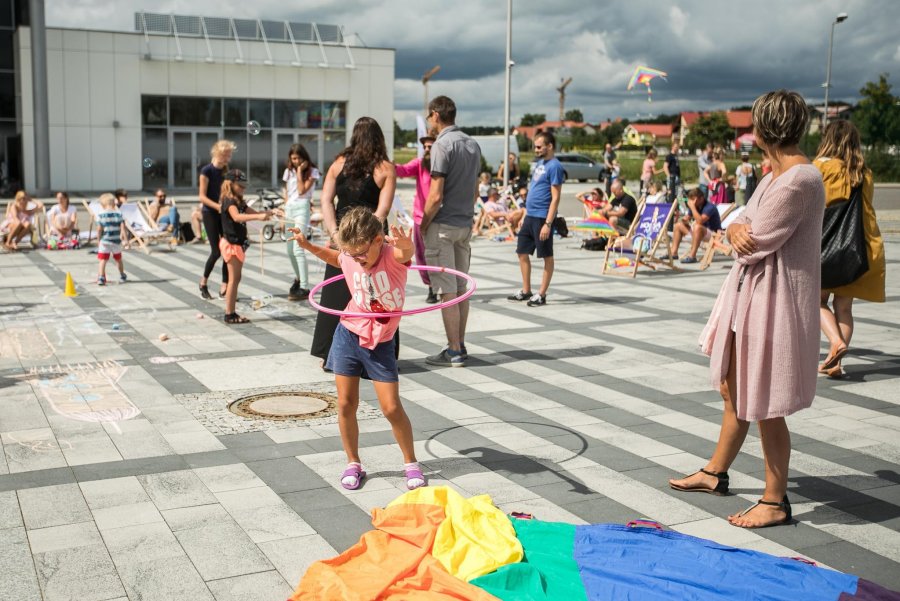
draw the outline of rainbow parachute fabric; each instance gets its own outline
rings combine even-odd
[[[655,527],[634,527],[610,524],[580,526],[506,517],[485,494],[467,499],[447,487],[426,487],[404,494],[383,509],[373,509],[373,530],[364,534],[358,543],[337,557],[312,564],[289,601],[427,601],[576,601],[601,600],[658,601],[676,599],[703,601],[754,599],[802,601],[900,601],[900,594],[859,578],[792,559],[732,547]]]
[[[652,92],[650,83],[654,78],[659,77],[666,79],[667,73],[660,70],[644,66],[637,66],[634,71],[626,88],[629,91],[633,89],[636,84],[642,84],[646,86],[648,95],[648,102],[652,102]]]

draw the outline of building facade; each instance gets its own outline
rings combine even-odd
[[[51,188],[97,192],[121,187],[133,190],[163,187],[175,190],[196,189],[198,168],[209,161],[209,148],[219,138],[233,139],[237,146],[231,165],[247,171],[252,187],[279,186],[289,146],[300,141],[324,171],[338,152],[347,145],[354,120],[363,115],[374,117],[383,128],[390,149],[393,145],[394,50],[350,46],[339,27],[297,23],[136,13],[134,33],[47,28]],[[29,27],[20,26],[15,36],[17,127],[21,137],[22,173],[26,190],[35,182],[31,52]]]

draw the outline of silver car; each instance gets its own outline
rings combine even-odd
[[[602,182],[606,173],[606,168],[603,162],[599,162],[587,156],[573,153],[562,153],[554,155],[560,162],[564,170],[565,179],[577,180],[583,182],[595,179]],[[531,164],[532,172],[534,163]]]

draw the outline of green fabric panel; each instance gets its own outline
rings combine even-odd
[[[475,585],[504,601],[587,601],[586,595],[577,564],[573,557],[576,526],[570,524],[512,519],[516,534],[524,549],[525,556],[522,562],[505,566],[490,574],[471,580],[470,584]]]

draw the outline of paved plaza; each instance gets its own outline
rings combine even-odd
[[[309,354],[315,314],[307,304],[286,301],[290,269],[281,243],[265,246],[265,273],[261,276],[258,245],[249,251],[237,309],[254,320],[245,326],[223,324],[223,303],[201,300],[196,284],[208,251],[204,245],[125,253],[128,284],[97,287],[95,256],[85,251],[31,252],[0,256],[0,560],[0,599],[284,601],[312,562],[342,552],[370,528],[369,512],[405,492],[400,452],[366,382],[360,414],[362,457],[370,476],[359,491],[345,492],[338,481],[345,460],[333,414],[307,419],[263,420],[235,416],[227,406],[240,397],[266,392],[334,393],[333,380]],[[635,280],[599,276],[602,254],[579,251],[571,240],[557,240],[557,270],[546,307],[528,308],[505,299],[520,286],[514,244],[481,240],[474,244],[472,273],[478,282],[467,339],[469,366],[462,369],[431,368],[423,360],[445,342],[438,312],[402,319],[400,393],[412,420],[418,453],[432,484],[446,484],[469,496],[486,492],[503,511],[526,511],[542,519],[582,524],[649,518],[684,533],[782,556],[801,556],[900,590],[900,285],[898,260],[888,261],[888,303],[856,306],[857,326],[843,381],[820,379],[814,407],[789,418],[793,444],[789,491],[797,523],[753,532],[730,526],[724,517],[750,505],[764,488],[761,450],[755,427],[731,471],[731,497],[678,493],[668,488],[667,479],[702,467],[717,438],[722,399],[708,385],[708,360],[697,350],[697,340],[730,261],[718,259],[709,270],[641,275]],[[421,306],[426,290],[411,273],[408,305]],[[66,271],[72,274],[80,293],[73,299],[62,294]],[[888,236],[887,258],[900,256],[900,236]],[[313,282],[322,280],[321,266],[311,269]]]

